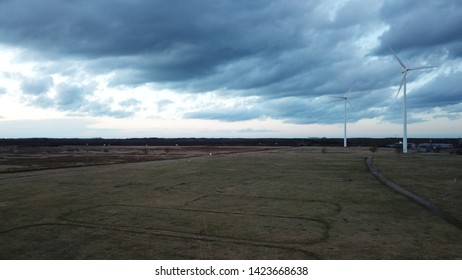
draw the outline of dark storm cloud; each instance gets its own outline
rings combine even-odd
[[[461,82],[462,72],[455,72],[439,76],[430,82],[424,89],[416,91],[416,94],[409,95],[409,102],[413,108],[419,108],[424,109],[429,108],[450,106],[456,104],[462,103],[462,93]]]
[[[381,15],[384,21],[390,24],[390,28],[381,37],[382,46],[391,46],[397,50],[405,50],[415,54],[419,52],[422,53],[423,49],[427,49],[430,51],[448,52],[451,56],[461,56],[462,54],[462,21],[462,2],[451,0],[429,1],[420,1],[416,0],[406,1],[393,0],[395,1],[384,1],[384,5],[381,11]],[[382,51],[387,52],[386,48],[382,48]]]
[[[133,115],[133,111],[123,110],[115,110],[110,107],[109,102],[87,102],[77,111],[77,115],[103,116],[107,116],[117,118],[124,118],[129,117]]]
[[[318,98],[329,95],[342,95],[352,86],[356,95],[354,120],[385,114],[384,119],[392,118],[395,113],[389,98],[400,80],[400,68],[387,49],[390,45],[411,67],[429,63],[444,65],[447,58],[456,59],[462,55],[462,5],[457,1],[383,1],[379,0],[363,1],[241,0],[228,1],[202,0],[181,1],[177,0],[88,0],[46,1],[16,0],[0,2],[0,43],[20,47],[30,51],[40,59],[56,61],[60,66],[47,71],[72,76],[81,68],[90,75],[111,74],[110,86],[128,87],[152,83],[181,92],[196,93],[215,91],[224,98],[239,96],[257,96],[258,103],[221,110],[202,108],[184,113],[185,118],[218,119],[228,121],[273,118],[295,123],[326,123],[341,122],[342,104],[333,105]],[[115,111],[102,103],[91,106],[89,90],[80,85],[56,86],[57,96],[52,100],[40,95],[48,89],[46,80],[31,80],[22,84],[24,92],[39,95],[33,100],[42,106],[52,106],[61,110],[82,113],[123,116],[123,111]],[[460,101],[455,90],[447,88],[439,102],[423,97],[415,102],[421,109],[430,104],[444,107]],[[422,93],[435,89],[437,83],[447,83],[456,88],[462,88],[456,78],[439,78],[421,88]],[[128,102],[119,104],[129,116],[138,105]],[[159,112],[172,103],[168,100],[157,104]],[[69,67],[65,62],[74,59],[80,63],[77,67]],[[419,76],[411,75],[409,83]]]
[[[26,94],[37,95],[46,94],[53,85],[53,79],[50,77],[42,77],[38,78],[34,77],[23,77],[22,81],[20,86],[22,91]]]
[[[0,18],[2,41],[38,50],[48,54],[73,55],[91,58],[111,57],[116,59],[114,63],[125,67],[148,71],[144,73],[147,80],[182,80],[209,73],[217,66],[232,60],[259,53],[267,55],[301,45],[301,40],[297,30],[286,29],[298,27],[291,22],[299,23],[304,9],[296,10],[300,6],[305,8],[310,5],[297,1],[215,1],[210,0],[202,1],[107,1],[103,0],[73,1],[33,1],[19,0],[0,3],[2,14]]]
[[[330,61],[324,61],[339,41],[352,35],[352,26],[358,26],[359,22],[344,20],[338,23],[327,20],[327,11],[319,11],[317,1],[215,1],[209,0],[195,1],[37,1],[18,0],[1,3],[0,32],[3,42],[33,49],[50,56],[74,56],[92,59],[90,67],[97,71],[115,71],[124,74],[122,81],[116,80],[112,83],[178,82],[177,86],[199,91],[221,88],[242,89],[260,88],[269,84],[279,83],[301,73],[308,73],[314,68]],[[12,18],[11,14],[20,15]]]
[[[74,116],[107,116],[119,118],[122,118],[131,116],[137,108],[132,106],[138,104],[133,100],[127,100],[121,104],[126,106],[125,110],[114,110],[110,105],[113,100],[94,101],[92,98],[95,88],[95,84],[89,84],[85,85],[77,84],[61,83],[55,86],[57,96],[51,97],[45,94],[35,95],[26,95],[25,98],[27,103],[33,106],[44,109],[56,109],[67,113]]]
[[[62,83],[57,86],[57,95],[55,99],[56,103],[59,108],[64,110],[77,109],[81,108],[83,104],[86,100],[86,96],[93,94],[94,89],[94,85],[80,85],[72,84]]]
[[[266,119],[270,118],[282,120],[287,123],[304,124],[311,124],[315,123],[328,124],[343,122],[344,116],[344,105],[343,100],[332,98],[310,98],[288,97],[273,99],[269,100],[261,99],[257,101],[251,106],[237,106],[230,108],[225,108],[207,109],[199,111],[186,113],[183,117],[194,119],[193,118],[232,121],[230,122],[258,119]],[[351,121],[358,120],[360,116],[348,106],[348,119]]]

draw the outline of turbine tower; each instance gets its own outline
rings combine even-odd
[[[339,98],[344,100],[344,147],[347,147],[347,103],[353,111],[355,111],[354,110],[348,98],[351,91],[351,87],[345,96],[333,96],[333,98]]]
[[[405,65],[393,50],[389,47],[389,49],[402,68],[402,71],[403,77],[398,90],[396,97],[397,98],[402,87],[403,87],[403,100],[404,104],[403,121],[403,153],[406,154],[407,152],[407,104],[406,87],[407,81],[406,83],[407,73],[408,71],[417,70],[427,69],[430,68],[434,68],[434,66],[428,66],[411,68],[407,68]]]

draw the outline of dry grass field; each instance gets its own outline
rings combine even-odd
[[[0,161],[0,259],[462,259],[462,230],[380,183],[369,171],[364,162],[365,157],[372,155],[368,148],[302,147],[295,148],[229,147],[133,147],[129,148],[103,147],[66,147],[53,150],[42,148],[28,151],[7,149],[2,151]],[[387,149],[380,149],[373,154],[375,164],[386,177],[437,205],[458,219],[462,209],[462,157],[450,155],[431,156],[414,153],[404,156]]]

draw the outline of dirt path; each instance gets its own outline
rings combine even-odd
[[[462,230],[462,222],[458,220],[435,205],[429,201],[421,197],[420,197],[399,185],[391,181],[383,176],[373,162],[373,158],[374,157],[370,156],[366,158],[366,163],[370,171],[380,182],[389,187],[395,191],[403,195],[412,201],[420,205],[434,214],[442,218],[453,225]]]

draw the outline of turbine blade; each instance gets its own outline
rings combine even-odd
[[[407,72],[406,71],[403,75],[403,77],[401,81],[400,86],[395,98],[397,99],[400,91],[404,83],[406,75]]]
[[[395,58],[399,63],[402,67],[403,69],[407,69],[405,65],[404,64],[393,50],[389,47],[387,48],[391,51]]]
[[[345,98],[349,98],[348,97],[350,93],[352,88],[350,86],[350,88],[347,93],[345,97]]]
[[[425,69],[436,68],[436,66],[425,66],[421,67],[410,68],[407,70],[420,70]]]
[[[356,112],[352,105],[348,99],[346,99],[349,105],[353,112]]]

